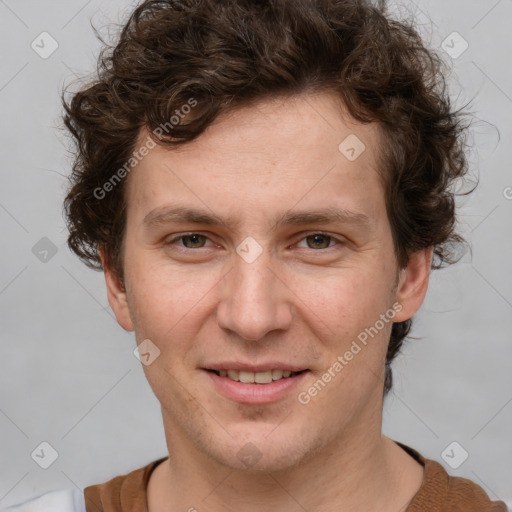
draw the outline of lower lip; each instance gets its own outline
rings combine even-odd
[[[228,377],[222,377],[213,372],[205,370],[220,393],[230,399],[239,403],[253,405],[272,403],[286,396],[296,388],[308,372],[307,370],[292,377],[284,378],[267,384],[243,383],[229,379]]]

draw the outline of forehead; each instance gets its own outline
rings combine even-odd
[[[198,206],[210,206],[217,211],[227,207],[226,199],[230,205],[255,209],[260,205],[266,209],[280,206],[274,201],[269,203],[269,193],[282,200],[283,210],[287,210],[302,198],[304,207],[309,201],[318,201],[319,194],[334,194],[345,201],[344,209],[349,209],[349,198],[374,191],[380,182],[378,167],[381,133],[375,124],[360,124],[350,117],[337,97],[329,93],[270,98],[246,107],[241,107],[220,116],[196,139],[177,147],[156,146],[135,167],[128,177],[127,203],[129,211],[134,209],[148,211],[164,206],[171,199],[188,197]],[[143,145],[149,134],[148,130],[141,130],[138,146]],[[211,201],[210,205],[201,204],[206,196]]]

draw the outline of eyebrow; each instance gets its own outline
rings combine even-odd
[[[163,225],[180,222],[213,226],[225,226],[232,230],[236,230],[240,225],[240,219],[233,216],[221,217],[211,212],[194,208],[162,206],[153,210],[146,215],[143,221],[143,227],[148,230]],[[323,208],[314,210],[294,211],[288,210],[274,220],[274,228],[288,225],[293,226],[312,224],[332,224],[337,223],[353,225],[362,228],[369,228],[371,224],[369,217],[362,213],[336,208]]]

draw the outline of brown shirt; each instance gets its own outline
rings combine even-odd
[[[406,510],[406,512],[507,512],[507,506],[501,501],[491,501],[483,489],[475,483],[465,478],[450,476],[439,463],[422,457],[418,452],[403,444],[397,443],[414,458],[424,466],[424,474],[423,483]],[[84,491],[87,512],[147,512],[147,487],[151,473],[159,463],[163,462],[168,457],[164,457],[126,475],[118,476],[105,483],[86,487]]]

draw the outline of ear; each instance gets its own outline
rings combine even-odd
[[[427,292],[433,252],[433,246],[411,254],[407,265],[400,273],[396,294],[396,301],[400,303],[403,308],[395,315],[394,322],[401,322],[412,318],[419,309],[423,302]]]
[[[103,249],[99,249],[99,253],[102,264],[106,283],[108,301],[113,311],[120,326],[127,331],[133,331],[134,328],[127,301],[126,292],[121,284],[118,274],[108,265],[106,256]]]

